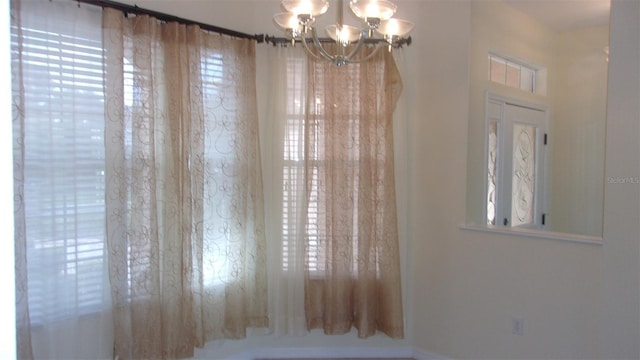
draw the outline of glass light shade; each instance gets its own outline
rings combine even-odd
[[[378,1],[374,0],[367,0],[363,1],[353,0],[350,3],[350,7],[354,14],[358,17],[362,19],[371,18],[377,18],[381,20],[386,20],[391,18],[395,13],[397,8],[394,4],[389,1],[385,1],[381,0]]]
[[[340,31],[338,25],[331,25],[326,28],[327,35],[335,41],[345,44],[351,43],[356,41],[360,39],[361,29],[352,26],[346,25],[342,25],[342,29]]]
[[[324,14],[327,10],[329,6],[328,1],[324,0],[282,0],[282,5],[287,11],[296,15],[302,14],[309,15],[313,16],[313,17]]]
[[[405,20],[397,19],[391,19],[382,21],[376,31],[377,32],[385,36],[392,36],[403,37],[409,33],[414,27],[414,23]]]
[[[291,13],[278,13],[273,16],[274,22],[281,28],[285,30],[294,29],[298,29],[300,25],[298,19],[296,15]]]

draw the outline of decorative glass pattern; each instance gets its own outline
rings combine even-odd
[[[514,124],[513,129],[513,152],[512,195],[512,203],[511,216],[512,226],[528,225],[534,223],[534,204],[535,174],[535,160],[536,127],[530,125],[520,124]]]
[[[488,142],[488,155],[487,172],[488,176],[487,199],[487,225],[496,225],[496,187],[497,161],[498,149],[497,145],[498,131],[498,125],[497,121],[491,121],[489,125]]]

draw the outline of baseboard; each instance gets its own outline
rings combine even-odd
[[[321,347],[295,348],[283,347],[277,348],[264,348],[254,349],[250,351],[227,358],[229,360],[245,360],[268,359],[299,359],[324,358],[328,359],[335,358],[357,358],[364,359],[399,358],[413,358],[417,360],[452,360],[446,357],[414,347]]]
[[[414,347],[413,350],[413,357],[417,360],[453,360],[451,359],[446,357],[438,354],[426,351],[425,350]]]
[[[264,348],[253,351],[254,355],[254,359],[267,359],[271,358],[284,359],[325,358],[365,358],[369,359],[384,358],[409,358],[414,356],[414,349],[411,347],[386,347],[382,348],[368,347],[317,347],[315,348]]]

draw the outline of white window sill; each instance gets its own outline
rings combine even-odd
[[[565,241],[590,245],[603,246],[603,239],[600,237],[590,236],[577,234],[563,233],[531,229],[511,228],[478,225],[474,224],[464,224],[459,226],[460,229],[470,231],[484,232],[507,235],[529,237],[551,240]]]

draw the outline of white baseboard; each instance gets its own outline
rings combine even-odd
[[[268,348],[256,349],[254,352],[254,359],[262,359],[277,358],[282,359],[293,358],[297,359],[312,358],[366,358],[371,359],[380,358],[403,357],[413,357],[414,351],[413,347],[386,347],[382,348],[368,347],[317,347],[315,348]]]
[[[331,358],[364,358],[368,359],[385,358],[414,358],[417,360],[452,360],[443,356],[413,347],[385,347],[381,348],[369,347],[325,347],[303,348],[261,348],[226,358],[230,360],[280,359]]]
[[[413,350],[413,357],[417,360],[453,360],[444,356],[430,352],[414,347]]]

